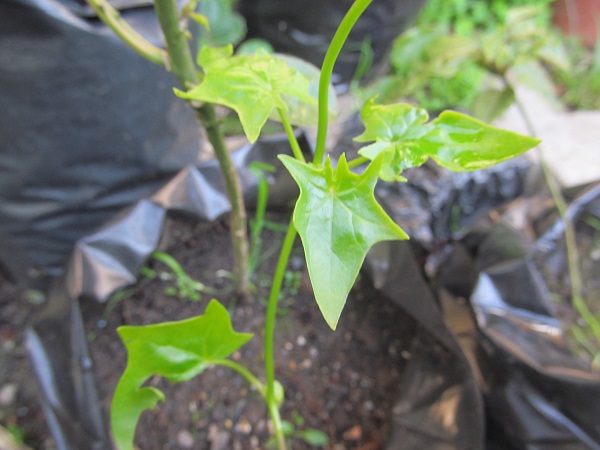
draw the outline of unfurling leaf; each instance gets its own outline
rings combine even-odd
[[[233,47],[213,48],[206,46],[199,51],[198,62],[204,73],[203,81],[188,92],[175,90],[176,95],[186,99],[218,104],[231,108],[237,112],[246,135],[251,142],[256,141],[265,122],[271,116],[274,109],[289,110],[285,99],[294,98],[297,104],[301,102],[316,104],[316,100],[309,92],[309,80],[298,71],[291,68],[282,60],[264,51],[260,50],[251,55],[233,55]]]
[[[251,334],[234,332],[228,312],[218,301],[212,300],[207,307],[204,315],[176,322],[168,322],[144,326],[121,326],[118,331],[127,349],[128,355],[127,367],[118,384],[113,398],[111,412],[111,425],[116,444],[120,450],[132,450],[136,425],[142,412],[155,407],[158,401],[164,401],[164,394],[159,390],[150,386],[142,387],[148,378],[154,375],[160,375],[172,382],[187,381],[210,366],[213,361],[226,358],[252,338]]]
[[[380,105],[375,103],[373,98],[365,103],[360,115],[365,125],[365,131],[354,140],[358,142],[376,142],[363,148],[358,152],[363,156],[373,160],[381,154],[383,155],[383,162],[380,177],[386,181],[393,181],[404,169],[422,165],[428,158],[420,147],[420,140],[425,131],[422,126],[428,121],[428,114],[426,110],[403,103],[388,105]]]
[[[408,239],[407,235],[393,222],[376,201],[374,195],[374,188],[380,172],[382,159],[378,158],[370,164],[363,174],[359,175],[350,172],[344,155],[340,158],[337,168],[333,168],[328,157],[324,167],[316,167],[281,154],[281,160],[300,187],[300,195],[294,211],[294,224],[301,238],[304,247],[308,270],[317,303],[325,319],[332,329],[335,329],[348,294],[358,274],[368,250],[377,242],[387,240]]]
[[[382,154],[383,162],[380,177],[388,182],[394,180],[404,169],[421,165],[431,158],[441,165],[454,171],[467,171],[486,168],[516,156],[537,145],[539,140],[494,127],[468,116],[454,111],[445,111],[436,119],[427,123],[428,114],[425,110],[403,103],[387,105],[378,105],[371,99],[363,108],[361,114],[365,127],[364,133],[354,139],[359,142],[374,142],[358,151],[363,157],[373,160]]]
[[[205,17],[207,22],[214,25],[213,27],[205,27],[205,30],[201,30],[198,45],[200,47],[205,45],[222,46],[230,44],[235,45],[242,41],[247,32],[246,23],[244,17],[235,11],[235,0],[202,0],[199,4],[199,11]]]

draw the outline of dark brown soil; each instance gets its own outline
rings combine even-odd
[[[41,408],[38,401],[38,390],[23,342],[23,333],[33,314],[42,307],[39,303],[42,299],[33,295],[39,293],[19,291],[6,280],[0,278],[0,426],[23,437],[26,442],[35,450],[51,450],[55,448],[49,434]]]
[[[283,420],[296,423],[299,429],[319,429],[328,434],[330,442],[325,448],[335,450],[352,449],[375,450],[384,448],[390,428],[389,417],[401,383],[404,365],[410,355],[406,350],[415,331],[413,321],[378,294],[366,279],[360,278],[350,296],[337,330],[333,333],[325,323],[312,296],[299,241],[290,263],[276,331],[276,376],[285,388],[286,399],[282,411]],[[185,318],[202,313],[211,297],[215,297],[230,310],[235,331],[255,333],[254,338],[233,355],[233,359],[248,367],[263,379],[263,349],[262,330],[270,277],[284,233],[274,231],[265,232],[263,255],[271,255],[261,263],[254,277],[255,294],[247,300],[238,300],[229,292],[231,283],[221,269],[231,267],[229,233],[225,222],[202,224],[173,220],[167,226],[168,241],[161,247],[179,261],[190,275],[218,291],[214,295],[205,294],[196,302],[165,295],[165,288],[174,284],[171,280],[143,279],[125,299],[107,304],[89,303],[82,305],[103,404],[107,411],[113,391],[126,363],[126,353],[116,334],[116,327],[125,324],[138,325]],[[269,426],[266,408],[260,396],[239,376],[225,368],[218,367],[209,369],[188,383],[170,384],[159,378],[149,381],[166,393],[167,401],[153,411],[143,413],[135,443],[141,450],[176,449],[268,449]],[[26,318],[21,316],[14,300],[3,300],[0,334],[3,356],[8,342],[10,357],[1,361],[6,370],[0,369],[0,387],[12,383],[18,386],[18,395],[8,407],[0,406],[0,423],[13,423],[23,431],[33,448],[48,449],[47,432],[37,405],[31,378],[15,377],[15,366],[22,372],[28,370],[20,337]],[[314,448],[299,439],[292,439],[291,448],[300,450]],[[160,273],[169,271],[161,263],[153,262],[149,265]],[[28,303],[28,315],[34,306]],[[287,218],[273,218],[283,223]]]

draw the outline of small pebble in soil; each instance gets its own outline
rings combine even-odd
[[[311,368],[313,363],[312,364],[312,360],[308,359],[305,359],[301,362],[300,367],[302,369],[306,369],[304,370]]]
[[[347,430],[343,433],[343,438],[350,441],[357,441],[361,439],[362,437],[362,428],[360,425],[356,425],[351,428]]]
[[[180,430],[177,435],[177,445],[182,448],[185,449],[189,449],[193,448],[195,442],[193,437],[191,433],[187,430]]]
[[[1,348],[6,351],[11,351],[15,349],[16,347],[16,341],[12,339],[10,339],[3,342]]]
[[[252,431],[252,427],[249,421],[244,417],[242,417],[236,425],[235,427],[235,431],[239,433],[247,435],[251,433]]]
[[[0,389],[0,406],[5,407],[12,405],[15,402],[18,389],[17,384],[13,383],[9,383],[4,385]]]
[[[229,432],[220,430],[216,425],[213,424],[209,426],[208,440],[211,444],[211,450],[224,450],[229,448],[230,434]]]

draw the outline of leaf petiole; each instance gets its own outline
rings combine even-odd
[[[281,108],[277,108],[277,110],[286,133],[289,142],[291,146],[294,157],[300,161],[305,162],[305,159],[297,139],[286,111]]]
[[[247,380],[251,386],[253,386],[259,392],[262,397],[266,399],[266,388],[264,384],[251,372],[245,367],[229,359],[219,359],[217,360],[209,361],[210,364],[224,366],[222,367],[227,367],[235,371]]]
[[[351,160],[347,163],[349,169],[352,169],[362,165],[369,162],[370,160],[371,159],[361,156],[358,157]]]

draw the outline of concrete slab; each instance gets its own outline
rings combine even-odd
[[[568,111],[546,100],[541,94],[530,88],[518,85],[516,94],[525,107],[536,132],[537,137],[543,140],[540,149],[543,156],[556,175],[561,184],[566,188],[600,180],[600,111]],[[517,108],[514,104],[494,125],[524,134],[529,134],[524,121]],[[536,157],[535,152],[531,151],[532,158]]]

